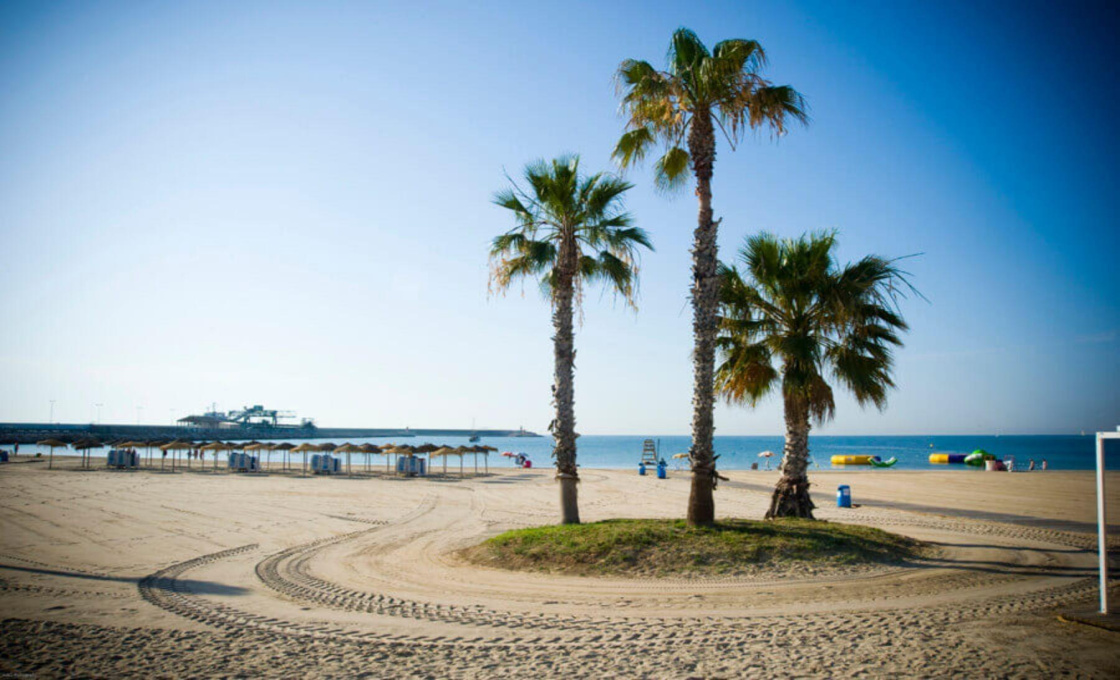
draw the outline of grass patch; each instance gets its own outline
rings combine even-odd
[[[508,531],[460,553],[465,559],[477,564],[508,569],[591,576],[725,576],[754,575],[763,572],[808,572],[876,564],[893,564],[921,556],[926,550],[921,542],[874,528],[809,520],[787,519],[771,521],[725,520],[709,528],[690,528],[684,520],[642,520],[620,519],[577,525],[558,525]]]

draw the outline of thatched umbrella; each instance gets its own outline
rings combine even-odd
[[[456,451],[459,456],[460,464],[460,477],[464,477],[464,462],[463,458],[466,453],[474,453],[474,448],[470,446],[460,446],[456,447]],[[477,464],[476,469],[477,471]]]
[[[291,450],[294,452],[303,452],[303,473],[307,474],[307,452],[312,451],[318,451],[318,447],[316,445],[306,442],[305,442]]]
[[[144,445],[148,453],[149,463],[149,467],[153,467],[153,449],[159,448],[165,444],[170,443],[170,440],[155,439],[147,441]]]
[[[176,452],[172,459],[172,470],[176,469],[177,451],[188,450],[195,448],[195,444],[189,440],[176,440],[158,447],[164,452],[171,451]],[[161,462],[161,470],[163,467],[162,460]]]
[[[382,453],[381,448],[376,445],[369,443],[360,445],[359,449],[366,455],[366,471],[370,472],[370,454],[378,454]]]
[[[71,445],[75,450],[82,451],[82,468],[90,468],[90,455],[89,451],[94,448],[99,448],[104,445],[99,441],[90,437],[86,437],[75,442]]]
[[[386,460],[387,472],[389,469],[390,463],[392,459],[392,450],[396,448],[396,445],[392,443],[385,443],[377,445],[380,449],[382,454],[386,455]]]
[[[251,451],[254,452],[269,451],[269,445],[254,441],[244,446],[243,450],[247,452]],[[258,459],[258,470],[263,470],[263,466],[260,465],[260,459]]]
[[[494,453],[500,450],[496,447],[486,445],[482,445],[478,447],[480,451],[484,452],[484,456],[485,474],[489,475],[488,474],[488,457],[490,453]]]
[[[408,445],[397,445],[387,450],[388,453],[396,455],[398,460],[401,456],[412,457],[415,453],[415,448]]]
[[[230,443],[225,443],[217,440],[200,447],[200,451],[214,451],[214,468],[215,472],[217,469],[218,451],[228,451],[232,450],[234,445]]]
[[[275,444],[272,448],[275,450],[284,452],[285,459],[284,470],[286,471],[289,469],[290,453],[295,447],[295,445],[289,442],[282,442],[284,443]]]
[[[37,446],[44,446],[49,447],[49,456],[48,469],[53,468],[53,452],[54,448],[64,448],[68,446],[65,442],[52,438],[47,439],[36,442]]]
[[[271,469],[271,453],[278,450],[276,443],[268,442],[270,443],[262,443],[260,449],[257,449],[267,456],[266,457],[267,469]],[[266,468],[266,466],[262,464],[262,470]]]
[[[476,476],[478,473],[477,464],[478,458],[478,454],[483,454],[486,465],[486,470],[488,473],[488,454],[492,447],[490,447],[483,445],[476,445],[472,447],[468,447],[469,452],[473,453],[474,461],[474,472]]]
[[[430,454],[439,449],[444,447],[444,445],[437,445],[430,443],[426,443],[415,447],[409,447],[416,453],[429,455],[429,463],[430,461]]]
[[[334,453],[346,453],[347,475],[351,476],[351,453],[357,453],[363,450],[358,446],[348,442],[334,449]]]
[[[446,476],[447,456],[452,455],[456,455],[457,453],[456,449],[445,446],[430,453],[430,458],[443,458],[443,474]]]

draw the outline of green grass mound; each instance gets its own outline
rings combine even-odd
[[[464,558],[476,564],[500,568],[588,576],[729,576],[790,573],[819,574],[832,570],[853,570],[867,565],[894,564],[922,556],[925,545],[915,540],[869,527],[808,520],[786,519],[773,521],[727,520],[709,528],[689,528],[684,520],[639,520],[619,519],[579,525],[559,525],[509,531],[461,552]]]

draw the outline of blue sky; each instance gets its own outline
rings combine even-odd
[[[550,419],[550,312],[533,287],[497,299],[487,294],[486,243],[511,222],[488,198],[529,160],[578,152],[587,168],[610,168],[609,153],[622,127],[610,75],[621,59],[635,56],[661,64],[671,31],[685,24],[710,43],[729,37],[757,38],[769,51],[771,79],[796,86],[809,98],[814,122],[777,142],[750,136],[735,152],[720,144],[714,186],[723,257],[732,257],[745,235],[763,229],[789,236],[826,227],[841,230],[842,256],[923,254],[906,265],[929,302],[904,303],[912,329],[898,362],[897,389],[886,412],[861,410],[845,397],[826,433],[1064,433],[1115,427],[1120,419],[1120,230],[1116,225],[1117,168],[1115,5],[1031,3],[640,2],[628,3],[96,3],[7,3],[0,5],[0,310],[0,420],[45,420],[53,398],[57,420],[105,422],[166,422],[215,402],[224,409],[258,402],[315,417],[321,425],[545,428]],[[690,416],[689,246],[696,208],[690,190],[669,198],[654,191],[649,170],[639,170],[627,204],[658,249],[643,259],[639,313],[592,291],[578,332],[577,417],[583,433],[687,434]],[[717,434],[774,434],[783,432],[777,400],[754,410],[718,407]]]

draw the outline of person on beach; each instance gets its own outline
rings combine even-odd
[[[1036,466],[1035,462],[1032,457],[1029,462],[1028,471],[1034,471]]]
[[[1042,459],[1041,464],[1041,470],[1045,471],[1046,470],[1047,470],[1048,465],[1046,459]]]

